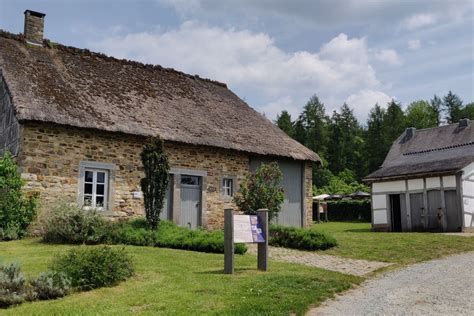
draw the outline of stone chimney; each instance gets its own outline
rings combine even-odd
[[[27,10],[23,13],[25,14],[24,27],[24,34],[27,42],[31,44],[42,45],[43,41],[44,21],[45,14],[31,10]]]
[[[401,141],[401,143],[405,143],[409,141],[410,139],[414,137],[416,129],[417,128],[411,127],[410,127],[406,129],[404,136]]]
[[[459,119],[458,127],[461,128],[465,128],[469,126],[470,122],[471,121],[467,118],[465,118],[460,120]]]

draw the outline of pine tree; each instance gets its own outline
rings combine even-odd
[[[276,125],[288,135],[291,137],[293,136],[293,128],[294,130],[292,119],[291,121],[291,116],[288,111],[284,110],[283,110],[280,115],[277,115],[276,124]]]
[[[436,115],[436,126],[440,126],[442,122],[442,100],[436,95],[434,95],[433,99],[430,100],[430,106],[431,110],[436,114],[433,115]]]
[[[299,119],[304,127],[306,134],[304,145],[320,155],[322,157],[326,157],[326,152],[328,137],[327,118],[325,114],[325,107],[316,95],[313,95],[304,107]]]
[[[404,131],[406,127],[406,122],[405,115],[401,107],[401,104],[396,102],[397,101],[393,100],[388,103],[386,114],[384,118],[384,140],[383,145],[381,148],[386,154],[390,148],[392,144]]]
[[[448,123],[455,123],[459,121],[462,117],[463,101],[455,94],[451,92],[453,91],[449,91],[447,95],[443,97],[443,108],[446,113],[446,118]]]
[[[379,168],[383,162],[385,158],[386,152],[380,148],[384,141],[384,132],[383,134],[386,111],[377,104],[375,106],[371,109],[367,123],[366,144],[366,150],[368,167],[368,171],[372,172]]]

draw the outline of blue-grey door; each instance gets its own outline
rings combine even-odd
[[[194,229],[200,226],[201,193],[201,177],[188,175],[181,175],[181,186],[180,190],[181,198],[181,204],[180,225],[192,229]]]
[[[276,221],[277,224],[288,226],[301,227],[303,223],[302,219],[303,209],[303,205],[302,201],[303,197],[302,174],[302,165],[300,162],[288,161],[279,161],[278,163],[283,175],[282,185],[284,192],[285,199],[280,212]],[[250,164],[250,169],[253,173],[262,163],[268,163],[272,160],[264,159],[251,159]]]
[[[172,185],[171,179],[170,179],[165,196],[165,198],[163,208],[160,214],[160,218],[161,220],[165,220],[172,221],[172,204],[171,197],[172,199],[170,187],[171,189]]]

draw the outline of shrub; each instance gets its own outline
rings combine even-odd
[[[106,226],[106,222],[104,218],[94,210],[87,211],[74,206],[69,205],[66,203],[62,203],[54,209],[46,220],[43,230],[43,241],[47,242],[56,243],[87,244],[96,244],[102,242],[104,235],[104,230]]]
[[[151,229],[155,230],[158,226],[160,220],[159,216],[163,207],[164,200],[169,180],[168,171],[169,173],[169,165],[167,156],[164,149],[163,141],[158,137],[153,137],[148,142],[143,149],[141,154],[141,158],[144,169],[145,177],[141,179],[141,187],[144,194],[144,202],[146,218]]]
[[[13,305],[22,303],[29,298],[28,285],[23,275],[20,270],[20,266],[17,264],[11,264],[7,265],[0,266],[0,307],[7,307]]]
[[[203,229],[191,230],[187,228],[177,226],[169,221],[161,221],[157,230],[155,231],[148,229],[147,224],[143,219],[137,219],[113,224],[113,227],[107,230],[107,240],[111,243],[118,243],[130,245],[147,246],[152,246],[215,253],[224,253],[224,235],[222,231],[208,231]],[[235,248],[235,253],[239,254],[243,254],[248,250],[244,244],[237,244]]]
[[[36,194],[28,197],[21,190],[23,182],[11,155],[8,151],[0,158],[0,240],[11,240],[21,238],[26,234],[26,230],[29,225],[34,219],[36,215],[37,206],[36,199]]]
[[[321,232],[309,229],[279,226],[277,225],[271,225],[269,229],[270,230],[269,234],[270,234],[269,244],[273,246],[283,247],[306,250],[323,250],[328,249],[337,245],[337,241],[333,237]]]
[[[38,278],[31,283],[38,299],[45,300],[53,299],[65,296],[70,292],[71,286],[71,280],[65,273],[61,272],[51,271],[46,272],[42,272]]]
[[[255,173],[251,173],[241,182],[239,194],[234,197],[234,201],[241,211],[250,215],[255,215],[258,209],[265,208],[269,210],[269,218],[270,220],[276,217],[281,209],[281,205],[284,200],[284,194],[282,186],[281,188],[282,174],[276,161],[269,164],[262,164]]]
[[[56,258],[52,263],[51,270],[65,273],[71,280],[72,287],[84,290],[88,290],[100,287],[114,285],[129,278],[134,273],[134,266],[131,258],[123,248],[121,249],[112,248],[108,246],[94,247],[81,246],[71,249],[66,253]]]
[[[352,221],[371,222],[371,200],[341,200],[339,201],[327,201],[328,219],[331,221]]]

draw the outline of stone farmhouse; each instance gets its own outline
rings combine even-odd
[[[370,182],[372,187],[372,222],[374,230],[395,231],[445,231],[449,232],[474,231],[474,124],[467,119],[463,119],[459,123],[433,128],[418,130],[409,127],[393,144],[381,168],[366,177],[365,181]]]
[[[278,161],[284,175],[285,200],[278,222],[285,225],[305,226],[310,223],[312,215],[312,163],[321,164],[317,154],[290,138],[267,119],[249,106],[222,83],[158,66],[117,59],[83,49],[68,47],[43,39],[44,14],[26,10],[24,34],[16,35],[1,31],[0,36],[0,154],[8,149],[15,156],[28,190],[39,192],[42,208],[50,206],[59,199],[75,200],[79,206],[89,205],[112,217],[129,217],[143,214],[143,199],[139,183],[144,173],[139,156],[147,137],[158,135],[164,139],[171,166],[170,174],[171,180],[162,217],[184,226],[216,228],[222,226],[224,208],[235,207],[231,200],[244,176],[264,162]]]

